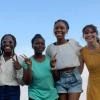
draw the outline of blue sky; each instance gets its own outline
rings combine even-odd
[[[0,39],[4,34],[9,33],[10,33],[16,36],[17,40],[17,44],[16,51],[18,54],[26,53],[25,54],[30,56],[32,53],[31,42],[30,42],[35,33],[39,33],[43,35],[46,40],[46,45],[47,45],[55,41],[55,38],[53,34],[53,26],[54,22],[58,19],[63,19],[67,20],[70,26],[69,33],[68,31],[68,36],[65,37],[68,38],[73,38],[77,40],[82,45],[86,44],[85,43],[84,39],[82,37],[82,33],[81,31],[84,26],[88,24],[93,24],[97,26],[99,31],[100,27],[100,5],[99,7],[100,1],[98,0],[0,0]]]
[[[0,0],[0,39],[4,34],[9,33],[13,34],[16,37],[17,41],[16,53],[19,54],[19,55],[24,53],[25,54],[28,56],[32,55],[33,52],[31,46],[31,40],[34,35],[34,34],[38,33],[42,34],[46,41],[46,45],[47,45],[55,41],[55,38],[53,34],[53,28],[54,22],[58,19],[64,19],[68,21],[70,28],[68,33],[68,37],[66,35],[66,38],[72,38],[76,39],[81,45],[85,45],[85,42],[83,38],[82,37],[82,29],[85,25],[89,24],[93,24],[97,26],[97,27],[100,32],[100,0]],[[83,85],[85,92],[83,92],[83,93],[80,100],[85,100],[86,85],[87,81],[86,82],[87,75],[85,70],[83,76]],[[25,91],[26,88],[21,91],[23,92],[21,97],[23,98],[25,98],[21,100],[27,100],[27,91]]]

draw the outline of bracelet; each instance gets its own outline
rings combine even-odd
[[[52,68],[50,69],[52,70],[56,70],[56,67]]]

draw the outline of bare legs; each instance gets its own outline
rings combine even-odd
[[[79,100],[80,94],[81,93],[66,93],[68,94],[64,93],[66,94],[59,94],[59,99],[57,100]]]

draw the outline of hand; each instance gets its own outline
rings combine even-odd
[[[56,66],[56,58],[57,52],[51,59],[51,60],[50,64],[52,68],[55,68]]]
[[[24,58],[25,63],[30,66],[32,65],[32,61],[25,55],[21,55],[22,58]]]
[[[18,60],[17,56],[15,56],[16,58],[15,60],[11,55],[12,62],[13,60],[14,68],[17,70],[21,68],[21,66]]]

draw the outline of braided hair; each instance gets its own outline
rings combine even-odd
[[[15,36],[14,36],[11,34],[5,34],[1,39],[0,50],[0,54],[1,56],[4,51],[2,47],[3,47],[2,42],[6,36],[8,36],[12,37],[12,38],[14,42],[14,48],[15,48],[17,44]],[[14,51],[13,50],[13,52],[14,52]]]

